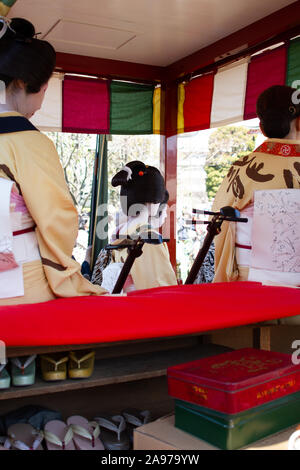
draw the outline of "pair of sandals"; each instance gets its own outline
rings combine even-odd
[[[135,428],[147,423],[150,419],[150,411],[140,411],[133,409],[123,411],[122,415],[117,415],[110,417],[103,416],[94,418],[91,422],[80,416],[73,416],[67,419],[66,423],[56,420],[51,421],[46,424],[44,430],[44,436],[48,450],[110,450],[115,451],[120,450],[128,450],[132,447],[133,439],[133,432]]]
[[[43,432],[36,429],[31,425],[24,423],[19,423],[11,425],[8,429],[6,437],[0,437],[0,443],[5,450],[44,450],[41,444],[44,438]]]
[[[35,429],[31,424],[23,423],[18,423],[9,427],[7,433],[7,437],[0,438],[0,444],[7,450],[44,450],[42,444],[44,440],[47,450],[104,450],[103,443],[99,440],[100,430],[99,425],[94,422],[89,422],[84,418],[80,416],[73,416],[67,419],[67,424],[59,420],[53,420],[48,422],[45,426],[43,431]]]
[[[16,386],[24,386],[33,385],[35,381],[36,365],[35,360],[37,355],[31,355],[31,356],[11,358],[10,361],[10,375],[7,369],[8,364],[0,364],[0,389],[8,389],[11,385]]]
[[[97,417],[91,422],[81,416],[72,416],[68,418],[66,422],[59,420],[50,420],[44,427],[43,431],[35,429],[31,424],[23,423],[12,424],[8,429],[6,437],[0,439],[0,443],[6,450],[43,450],[42,444],[44,440],[47,450],[128,450],[131,448],[133,439],[133,429],[147,423],[150,419],[150,411],[127,410],[121,415],[117,415],[110,417]]]
[[[102,418],[95,418],[90,422],[83,417],[79,416],[73,416],[68,418],[66,423],[56,420],[51,421],[46,424],[43,433],[48,450],[103,450],[107,449],[116,450],[129,450],[130,445],[128,435],[124,433],[127,425],[123,416],[115,416],[110,419]]]
[[[133,437],[134,429],[148,423],[150,420],[150,413],[148,410],[140,411],[136,409],[129,409],[122,411],[121,415],[117,415],[110,417],[106,416],[96,417],[93,419],[100,425],[101,431],[101,438],[106,450],[128,450],[132,448],[133,442]]]
[[[70,351],[67,356],[63,353],[57,353],[50,355],[44,355],[40,356],[42,376],[45,381],[55,381],[64,380],[68,377],[74,379],[87,378],[91,376],[94,369],[95,351]]]

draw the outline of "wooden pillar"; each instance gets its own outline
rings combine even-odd
[[[261,327],[254,328],[253,331],[253,347],[257,349],[260,349],[270,351],[271,349],[271,328],[268,326],[259,326]]]
[[[176,133],[177,127],[177,83],[162,84],[161,122],[162,122],[163,135],[161,137],[160,162],[161,171],[164,175],[167,189],[169,193],[169,208],[167,220],[163,227],[162,233],[165,238],[170,238],[170,241],[168,245],[170,254],[171,263],[176,273],[176,211],[177,189],[177,137]]]

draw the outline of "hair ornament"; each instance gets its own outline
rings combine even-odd
[[[143,176],[144,174],[144,172],[143,171],[139,171],[138,175],[139,173],[139,176]]]
[[[127,172],[128,176],[127,174],[127,180],[128,182],[131,178],[132,180],[132,171],[129,167],[125,165],[122,169],[121,171],[123,171]]]
[[[6,34],[7,30],[8,29],[10,29],[13,33],[17,34],[16,33],[10,26],[11,20],[3,16],[0,16],[0,25],[2,25],[0,32],[0,39]]]
[[[290,114],[295,115],[297,111],[295,106],[293,105],[292,104],[289,108],[289,110]]]

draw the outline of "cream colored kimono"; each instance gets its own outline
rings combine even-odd
[[[130,272],[133,283],[136,290],[152,288],[163,286],[177,285],[177,281],[176,276],[171,264],[167,243],[163,243],[158,245],[145,243],[143,246],[143,252],[141,256],[136,258]],[[154,217],[158,210],[159,204],[146,203],[144,209],[138,217],[127,217],[122,212],[118,214],[118,221],[113,240],[113,244],[117,244],[122,243],[122,239],[128,235],[137,234],[140,230],[143,231],[143,227],[147,229],[151,227],[151,230],[158,230],[164,222],[166,215],[166,206],[159,220]],[[112,250],[112,261],[115,263],[124,263],[128,255],[128,249]]]
[[[219,211],[221,207],[231,206],[241,211],[253,203],[253,196],[255,190],[273,189],[300,188],[300,141],[296,141],[283,139],[268,139],[251,154],[241,158],[233,163],[227,175],[224,179],[218,192],[215,199],[212,210]],[[236,224],[227,222],[224,222],[220,234],[215,237],[215,275],[214,282],[227,282],[239,280],[247,280],[248,272],[243,272],[243,267],[239,270],[236,262],[235,251],[235,245],[236,241],[235,236]]]
[[[10,179],[14,179],[19,187],[28,210],[36,226],[35,232],[37,237],[41,260],[23,264],[23,269],[25,293],[24,297],[18,297],[10,299],[0,299],[0,305],[24,303],[34,303],[50,300],[56,297],[67,297],[104,294],[106,291],[99,286],[92,284],[83,277],[80,272],[81,267],[71,256],[76,241],[78,229],[78,215],[67,186],[60,160],[54,145],[44,134],[33,130],[0,135],[0,177],[8,178],[8,169],[11,174]],[[0,127],[2,117],[9,116],[21,116],[16,112],[9,112],[0,114]]]
[[[177,285],[177,280],[174,271],[170,262],[168,247],[166,243],[159,244],[161,245],[144,244],[143,249],[143,253],[140,257],[136,259],[131,269],[130,273],[136,290],[152,288],[163,286]],[[121,250],[114,250],[112,254],[114,262],[124,263],[128,255],[126,248]]]

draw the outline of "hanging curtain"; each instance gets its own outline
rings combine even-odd
[[[221,68],[215,76],[214,83],[214,87],[211,117],[211,127],[218,127],[244,120],[243,119],[248,66],[248,59],[244,59],[233,65]]]
[[[154,85],[149,85],[135,84],[122,82],[112,81],[110,85],[110,133],[113,134],[137,135],[144,134],[153,134],[153,103]]]
[[[7,16],[8,13],[11,8],[16,2],[18,0],[0,0],[0,16]]]
[[[94,175],[92,191],[91,206],[90,228],[89,233],[89,245],[92,246],[91,261],[91,268],[93,268],[98,255],[101,249],[105,247],[108,243],[108,221],[107,217],[108,213],[107,207],[108,201],[108,173],[107,150],[107,137],[104,135],[97,135],[97,141],[96,154],[94,170]]]
[[[63,131],[66,132],[96,134],[105,134],[109,133],[109,118],[110,108],[109,85],[108,81],[71,76],[66,76],[63,82],[63,114],[62,118],[63,124]]]
[[[199,130],[208,129],[210,126],[210,122],[214,80],[214,73],[211,73],[192,80],[188,83],[184,85],[184,89],[179,86],[179,113],[177,117],[177,123],[180,132],[189,132]]]
[[[160,134],[161,132],[161,87],[158,87],[154,89],[153,98],[153,134]]]
[[[287,51],[286,46],[281,46],[276,49],[263,53],[253,57],[249,65],[245,104],[244,115],[244,120],[255,118],[257,117],[256,112],[256,103],[259,96],[266,89],[274,85],[285,85],[286,75]]]
[[[287,79],[286,83],[288,86],[292,86],[295,81],[300,81],[300,38],[298,38],[290,42],[289,48],[288,50],[287,73]],[[299,87],[300,82],[297,86]]]
[[[34,114],[30,121],[40,130],[43,131],[62,132],[62,88],[63,74],[54,74],[49,81],[48,86],[43,103],[42,108]]]
[[[183,83],[180,83],[178,87],[178,105],[177,124],[177,134],[184,133],[184,110],[185,92],[185,88]]]

